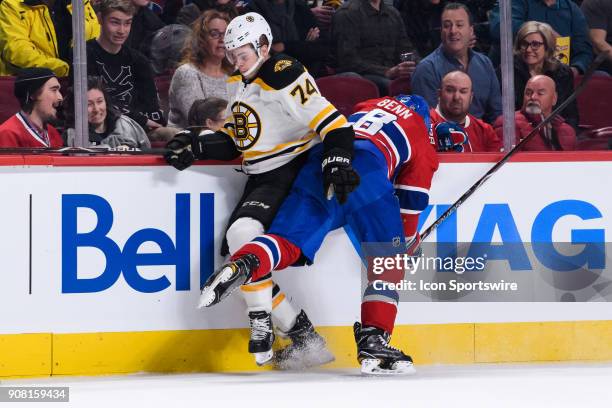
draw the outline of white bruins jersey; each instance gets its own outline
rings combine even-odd
[[[255,79],[249,82],[243,82],[243,77],[239,74],[231,76],[228,80],[228,92],[230,99],[228,104],[227,119],[221,131],[229,135],[243,156],[243,171],[248,174],[259,174],[278,168],[323,140],[330,131],[349,126],[345,117],[325,98],[321,95],[314,79],[298,61],[288,56],[280,54],[267,60],[260,69]]]

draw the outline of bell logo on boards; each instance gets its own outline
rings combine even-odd
[[[152,293],[163,291],[173,285],[167,275],[152,279],[145,278],[138,271],[138,266],[175,266],[174,286],[176,291],[190,291],[190,194],[175,194],[175,223],[174,240],[163,230],[152,228],[145,228],[134,232],[127,240],[122,248],[108,235],[113,226],[114,216],[112,205],[101,196],[90,194],[63,194],[62,199],[62,293],[90,293],[104,291],[113,286],[122,274],[128,286],[139,292]],[[204,282],[213,269],[214,247],[214,194],[207,193],[200,196],[200,283]],[[101,252],[106,260],[103,272],[95,277],[79,277],[78,258],[79,248],[93,248]],[[96,215],[96,221],[94,228],[86,232],[79,232],[79,209],[89,209]],[[139,249],[145,242],[152,242],[160,248],[157,253],[139,253]]]

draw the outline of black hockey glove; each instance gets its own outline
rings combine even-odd
[[[192,147],[193,141],[193,136],[191,132],[187,131],[183,131],[176,134],[173,139],[168,142],[166,146],[169,151],[164,154],[165,160],[172,166],[181,171],[187,168],[196,160],[196,156],[193,151]]]
[[[323,154],[322,166],[324,191],[329,201],[335,194],[340,204],[344,204],[348,200],[348,195],[358,187],[360,183],[360,179],[358,174],[352,167],[350,154],[341,148],[334,148]]]

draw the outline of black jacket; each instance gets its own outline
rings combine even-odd
[[[165,26],[165,25],[162,21],[153,11],[146,7],[140,7],[133,18],[130,33],[124,45],[137,50],[146,56],[150,58],[150,49],[152,39],[156,31]]]
[[[114,106],[117,110],[133,119],[147,131],[146,121],[150,119],[161,124],[165,124],[163,115],[159,107],[156,87],[150,62],[139,52],[123,45],[118,54],[110,54],[101,47],[96,39],[86,42],[88,75],[100,76],[104,81]]]
[[[261,14],[270,25],[274,43],[282,42],[285,46],[284,52],[300,61],[315,77],[330,55],[330,43],[323,38],[313,41],[306,41],[306,35],[311,28],[318,27],[318,22],[310,9],[303,0],[287,0],[281,5],[274,4],[273,0],[252,0],[247,7],[247,11],[252,11]]]

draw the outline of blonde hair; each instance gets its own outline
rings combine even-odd
[[[545,49],[545,53],[543,67],[543,72],[548,71],[553,71],[557,69],[559,65],[559,61],[555,58],[556,36],[551,26],[546,23],[535,21],[527,21],[519,29],[516,36],[513,49],[515,57],[517,57],[522,60],[522,56],[521,43],[528,35],[536,33],[542,37]]]

